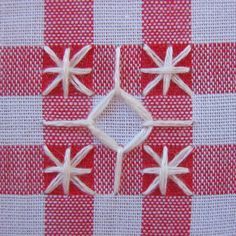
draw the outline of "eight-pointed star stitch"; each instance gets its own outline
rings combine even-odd
[[[187,158],[190,153],[192,152],[193,148],[192,146],[189,146],[180,151],[169,163],[168,160],[168,151],[167,147],[164,147],[162,157],[159,157],[159,156],[152,148],[148,146],[144,146],[144,150],[152,157],[159,166],[160,167],[152,167],[143,169],[142,173],[145,174],[151,174],[158,175],[143,194],[146,195],[150,194],[153,191],[159,186],[160,191],[162,195],[165,195],[167,190],[167,186],[168,178],[170,179],[178,185],[186,195],[192,195],[192,193],[190,189],[185,185],[183,181],[179,179],[176,175],[181,174],[185,174],[189,173],[189,169],[184,167],[179,167],[178,165]]]
[[[47,95],[55,88],[56,88],[59,83],[62,82],[63,92],[64,98],[68,97],[69,93],[69,85],[70,83],[80,92],[89,96],[93,95],[93,92],[89,89],[83,84],[82,84],[76,76],[81,75],[89,74],[92,70],[91,68],[80,68],[76,67],[79,62],[84,58],[87,53],[91,48],[91,46],[89,45],[84,47],[72,57],[71,61],[70,58],[70,48],[65,49],[64,55],[62,60],[59,59],[53,50],[46,46],[44,49],[50,57],[55,63],[57,67],[52,67],[44,69],[44,73],[53,73],[58,74],[56,77],[48,87],[43,91],[43,95]]]
[[[192,47],[188,46],[174,58],[173,57],[173,49],[170,45],[167,49],[165,59],[164,61],[149,47],[145,44],[143,48],[153,61],[158,67],[156,68],[142,68],[140,72],[152,74],[157,74],[158,76],[153,80],[145,87],[143,91],[143,95],[146,96],[163,78],[163,95],[166,95],[168,91],[170,86],[170,82],[172,81],[189,95],[192,96],[193,94],[192,90],[190,89],[188,85],[183,82],[180,78],[178,74],[184,73],[188,73],[190,71],[190,67],[176,66],[178,62],[179,62],[188,55]]]
[[[49,157],[51,161],[55,163],[56,166],[46,168],[44,171],[46,173],[58,173],[57,175],[51,182],[45,191],[45,193],[50,193],[55,189],[61,184],[62,184],[64,193],[69,195],[70,183],[71,182],[78,188],[82,191],[89,194],[93,195],[96,193],[92,190],[81,181],[77,176],[79,176],[91,173],[91,169],[85,168],[79,168],[77,167],[80,162],[85,158],[87,154],[91,151],[93,147],[92,145],[88,145],[79,151],[71,161],[71,148],[67,148],[65,152],[64,161],[64,163],[61,163],[53,154],[48,148],[47,146],[44,146],[44,150],[45,154]]]

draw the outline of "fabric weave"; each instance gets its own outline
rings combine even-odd
[[[0,231],[0,235],[92,235],[103,236],[114,235],[125,236],[188,235],[197,236],[236,235],[236,84],[236,0],[165,0],[25,0],[2,0],[0,4],[0,44]],[[120,73],[121,87],[140,101],[152,115],[155,120],[193,120],[193,126],[183,127],[154,127],[148,139],[141,145],[125,155],[119,192],[118,196],[112,195],[115,173],[116,153],[102,144],[84,127],[55,127],[43,125],[43,120],[85,119],[100,100],[105,97],[114,86],[115,50],[117,46],[121,46]],[[93,169],[91,173],[80,178],[98,194],[94,196],[86,195],[72,184],[70,195],[64,195],[62,185],[48,195],[43,192],[56,174],[43,172],[45,168],[53,165],[43,150],[43,145],[47,145],[57,157],[63,159],[64,151],[70,146],[73,154],[90,144],[94,145],[93,151],[81,162],[81,166]],[[44,69],[55,66],[55,63],[44,50],[44,46],[49,46],[61,60],[66,49],[70,47],[72,55],[86,45],[92,45],[92,49],[77,66],[83,68],[92,68],[92,73],[77,78],[95,93],[92,97],[85,96],[70,85],[69,98],[64,98],[61,83],[48,96],[42,96],[42,92],[55,78],[55,74],[44,73]],[[191,190],[194,196],[186,196],[175,183],[168,180],[166,196],[162,196],[158,188],[151,195],[143,196],[142,194],[153,180],[155,175],[142,175],[141,169],[158,166],[144,150],[144,145],[150,145],[161,157],[163,146],[167,146],[170,161],[181,150],[190,145],[194,145],[194,150],[181,165],[190,170],[189,174],[178,176]],[[190,44],[191,52],[177,65],[190,68],[190,73],[180,74],[181,79],[195,92],[192,98],[180,88],[171,82],[167,96],[163,95],[163,80],[146,96],[142,96],[143,88],[158,75],[141,73],[141,68],[152,68],[156,65],[143,48],[146,43],[161,59],[165,59],[167,48],[172,45],[174,57]],[[97,126],[124,145],[142,128],[142,120],[120,99],[115,99],[97,120]]]

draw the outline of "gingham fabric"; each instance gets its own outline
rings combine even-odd
[[[236,236],[236,61],[236,0],[49,0],[1,0],[0,7],[1,56],[0,93],[0,235],[82,235],[115,236],[151,235]],[[188,145],[194,144],[194,150],[182,165],[191,169],[190,173],[182,176],[182,180],[193,192],[192,196],[186,196],[177,185],[170,181],[164,197],[157,188],[151,195],[143,196],[142,193],[153,180],[152,176],[142,175],[141,170],[154,164],[152,159],[144,150],[142,145],[129,152],[124,160],[119,195],[112,195],[116,154],[97,139],[84,127],[51,127],[43,125],[43,119],[48,120],[83,119],[114,86],[113,76],[115,63],[115,50],[116,46],[121,46],[121,87],[144,104],[155,119],[177,119],[184,120],[193,119],[194,125],[189,127],[161,128],[155,127],[145,143],[153,148],[157,153],[161,153],[163,146],[168,146],[170,159]],[[92,45],[92,48],[80,64],[84,67],[90,67],[94,71],[80,79],[86,86],[95,92],[91,98],[78,92],[71,85],[69,97],[65,99],[62,95],[61,84],[47,96],[42,96],[42,92],[55,76],[43,73],[44,69],[54,64],[44,50],[44,46],[48,46],[62,59],[65,48],[70,47],[73,54],[86,45]],[[44,173],[44,168],[51,165],[42,147],[45,143],[56,156],[62,159],[66,149],[71,145],[73,153],[90,144],[94,144],[94,148],[80,165],[93,169],[91,174],[81,177],[84,183],[97,193],[93,196],[83,193],[76,186],[71,186],[70,195],[65,195],[61,186],[49,194],[45,194],[46,188],[55,175]],[[174,57],[189,44],[192,51],[179,65],[191,67],[191,72],[180,76],[195,94],[191,97],[172,82],[167,96],[162,96],[162,83],[158,84],[147,96],[142,96],[143,89],[153,79],[153,75],[141,73],[140,68],[153,67],[153,62],[143,49],[144,44],[148,45],[164,60],[167,46],[172,45]],[[116,98],[98,119],[97,125],[121,144],[125,144],[141,129],[142,119],[120,100]]]

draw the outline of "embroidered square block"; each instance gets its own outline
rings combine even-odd
[[[235,48],[235,5],[233,0],[218,1],[188,0],[111,0],[49,0],[31,1],[2,0],[1,7],[0,90],[0,235],[120,235],[171,235],[235,235],[235,215],[236,183],[235,179],[236,151]]]

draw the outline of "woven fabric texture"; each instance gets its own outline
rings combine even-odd
[[[0,5],[0,178],[0,235],[22,235],[141,236],[236,236],[236,54],[236,0],[230,0],[70,0],[1,0]],[[143,143],[124,153],[118,194],[114,194],[114,181],[116,174],[118,152],[106,145],[86,127],[58,127],[45,124],[58,120],[85,120],[97,106],[117,84],[114,76],[117,66],[117,48],[120,48],[120,87],[145,107],[155,121],[194,121],[190,126],[164,127],[155,126]],[[96,127],[114,139],[122,150],[142,130],[145,123],[143,119],[134,107],[117,95],[96,120]],[[49,184],[57,177],[57,173],[46,173],[49,167],[62,163],[71,150],[71,158],[89,145],[93,146],[74,171],[84,170],[88,174],[79,176],[78,179],[97,194],[90,195],[82,191],[83,186],[70,183],[69,194],[65,194],[65,188],[60,183],[53,191],[46,193]],[[157,175],[141,173],[146,168],[155,168],[159,167],[156,159],[147,150],[147,145],[164,160],[165,147],[167,148],[169,165],[174,162],[177,154],[188,146],[193,146],[193,150],[176,168],[183,174],[168,176],[165,196],[162,191],[161,176],[159,185],[149,195],[143,195]],[[78,92],[78,85],[70,83],[68,97],[64,96],[66,84],[60,83],[46,95],[45,91],[56,78],[57,73],[46,73],[45,69],[59,67],[66,61],[66,53],[70,53],[69,59],[88,45],[92,46],[75,67],[76,78],[94,94],[88,97],[81,88]],[[166,87],[167,69],[171,75],[174,69],[166,66],[171,54],[175,58],[191,46],[191,50],[174,66],[179,70],[191,69],[184,73],[177,73],[182,82],[182,87],[172,76],[167,94],[163,95]],[[165,75],[147,94],[143,93],[151,81],[155,80],[159,72]],[[53,161],[45,150],[45,144],[58,160]],[[62,62],[58,62],[46,46],[52,50]],[[158,68],[158,73],[145,73],[152,68]],[[177,185],[174,179],[177,175],[183,185]],[[80,76],[78,68],[85,68],[84,75]],[[159,59],[147,50],[151,50],[161,58]],[[188,195],[182,189],[188,189],[192,194]],[[189,96],[187,86],[193,94]],[[64,68],[62,73],[69,72]]]

